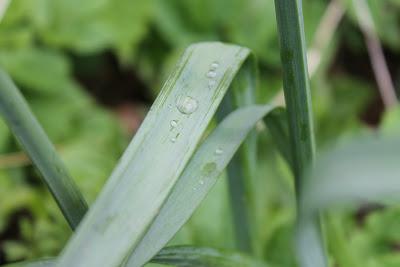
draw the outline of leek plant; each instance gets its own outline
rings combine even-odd
[[[315,161],[315,146],[301,0],[275,0],[282,60],[284,89],[287,111],[272,104],[258,103],[253,95],[257,84],[255,60],[249,49],[235,45],[212,42],[194,44],[187,48],[169,77],[142,124],[94,204],[88,209],[83,198],[48,138],[32,114],[25,100],[6,73],[0,71],[0,112],[44,179],[74,233],[58,258],[18,264],[13,266],[37,266],[78,267],[103,266],[107,267],[128,266],[142,266],[149,262],[180,266],[269,266],[257,259],[251,232],[251,211],[246,203],[245,182],[253,172],[256,150],[254,126],[260,121],[267,125],[281,154],[293,171],[297,197],[298,215],[296,247],[300,266],[327,266],[319,215],[320,211],[338,202],[351,201],[356,202],[363,198],[379,199],[388,194],[395,195],[400,189],[397,177],[400,169],[394,164],[400,160],[396,148],[399,144],[398,140],[369,138],[330,152]],[[228,165],[229,184],[239,252],[225,252],[212,248],[185,246],[166,247],[169,241],[191,216]],[[219,123],[209,132],[215,114]]]

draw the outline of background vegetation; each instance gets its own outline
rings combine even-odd
[[[81,190],[89,201],[93,201],[143,117],[176,59],[187,45],[196,41],[215,40],[236,43],[251,48],[258,59],[261,89],[257,94],[258,101],[263,104],[272,99],[279,102],[282,81],[274,2],[270,0],[172,0],[168,1],[160,0],[12,0],[0,24],[0,65],[7,70],[26,96],[34,112],[57,147]],[[371,63],[371,43],[378,40],[384,51],[392,80],[398,94],[400,86],[400,2],[396,0],[370,0],[366,10],[357,6],[361,1],[343,1],[303,0],[305,24],[312,77],[312,89],[318,149],[336,145],[356,133],[371,132],[382,134],[399,132],[400,113],[385,96],[382,84],[377,82]],[[71,233],[64,219],[43,184],[5,125],[0,121],[0,263],[56,255],[64,245]],[[295,266],[294,253],[290,252],[295,215],[294,194],[290,171],[273,146],[269,132],[261,130],[258,171],[249,186],[255,211],[253,224],[257,240],[256,254],[274,266]],[[400,209],[366,202],[364,207],[356,212],[341,212],[328,217],[326,226],[330,229],[332,263],[345,265],[354,260],[360,266],[400,266]],[[235,247],[232,223],[225,182],[223,178],[201,206],[172,243],[203,245],[231,249]]]

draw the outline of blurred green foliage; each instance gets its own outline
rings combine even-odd
[[[10,6],[0,24],[0,65],[7,70],[22,90],[35,114],[60,152],[69,170],[89,202],[93,201],[116,163],[127,141],[114,114],[99,106],[76,79],[85,57],[100,57],[105,53],[112,53],[116,57],[121,68],[132,70],[154,96],[178,55],[190,43],[209,40],[218,40],[240,44],[251,48],[259,60],[260,78],[258,100],[263,103],[271,99],[282,87],[274,5],[272,0],[90,0],[11,0]],[[350,0],[342,0],[347,12],[328,47],[322,51],[323,59],[312,82],[314,109],[319,147],[334,145],[336,141],[360,131],[371,131],[364,118],[372,103],[379,102],[376,86],[370,72],[365,72],[365,64],[369,64],[362,35],[359,31]],[[0,122],[0,261],[10,261],[56,255],[70,235],[70,230],[34,169],[16,154],[20,149],[4,124]],[[290,172],[276,151],[268,133],[261,132],[259,173],[252,179],[253,187],[254,231],[257,241],[256,256],[265,259],[275,266],[295,266],[295,258],[291,248],[295,207]],[[396,252],[400,247],[399,208],[387,208],[369,214],[363,224],[357,224],[353,213],[345,213],[337,223],[346,230],[349,249],[365,266],[399,266],[400,256]],[[172,243],[186,243],[232,249],[234,244],[225,180],[221,179],[207,199]],[[400,55],[400,0],[368,0],[381,42],[389,53],[398,59]],[[329,2],[324,0],[303,0],[307,43],[312,45],[315,33]],[[398,108],[384,116],[382,133],[399,132],[400,113]],[[400,68],[398,63],[393,61],[394,79],[400,81]],[[356,61],[343,63],[340,59],[348,54]],[[98,73],[95,65],[85,72]]]

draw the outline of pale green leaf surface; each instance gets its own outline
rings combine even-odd
[[[363,138],[346,146],[341,146],[320,157],[308,180],[304,185],[300,202],[302,212],[301,216],[301,220],[298,227],[297,248],[299,254],[303,259],[304,266],[325,266],[323,247],[320,239],[316,238],[315,226],[313,226],[314,219],[318,212],[333,206],[342,205],[347,203],[360,204],[366,201],[377,201],[397,199],[400,189],[400,171],[398,164],[400,157],[398,150],[400,143],[398,139],[390,138],[385,139],[376,137],[373,138]]]
[[[152,223],[200,141],[205,130],[235,75],[249,54],[249,50],[241,47],[216,43],[202,43],[188,48],[174,72],[169,78],[138,132],[97,200],[84,219],[79,228],[63,252],[59,260],[58,266],[118,266],[138,245],[145,232]],[[112,247],[107,246],[109,242],[115,242]],[[96,254],[89,253],[96,250]]]
[[[239,109],[227,117],[206,140],[198,149],[185,169],[159,213],[142,240],[133,253],[128,261],[128,266],[132,267],[137,266],[141,266],[146,262],[166,244],[188,219],[210,190],[221,173],[225,168],[240,145],[244,140],[248,133],[258,121],[271,111],[272,107],[268,106],[251,106]]]

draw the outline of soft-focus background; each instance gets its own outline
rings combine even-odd
[[[8,71],[22,91],[34,112],[59,151],[80,188],[90,202],[94,200],[128,142],[135,132],[161,87],[163,81],[184,48],[193,42],[218,40],[240,44],[251,48],[258,59],[260,82],[257,99],[261,104],[272,100],[281,101],[281,71],[273,0],[12,0],[0,23],[0,65]],[[390,109],[394,102],[393,87],[400,93],[400,0],[357,0],[351,1],[303,0],[306,35],[307,39],[318,148],[329,147],[352,135],[367,131],[394,131],[400,127],[400,109]],[[2,121],[0,121],[0,263],[57,255],[71,233],[61,214],[38,175]],[[267,131],[261,131],[260,136],[260,156],[258,174],[252,181],[251,196],[256,209],[253,224],[257,246],[257,256],[276,266],[295,266],[293,252],[291,248],[295,205],[290,173],[283,160],[279,157]],[[356,212],[335,213],[336,220],[330,220],[331,229],[344,228],[350,252],[365,260],[365,266],[400,266],[400,208],[367,204]],[[235,248],[224,178],[219,183],[190,221],[178,234],[174,243],[194,244],[229,249]],[[9,1],[0,0],[0,17]],[[373,66],[380,71],[377,82]],[[343,252],[331,251],[335,256]],[[382,50],[387,61],[382,61]],[[384,71],[388,66],[389,74]]]

